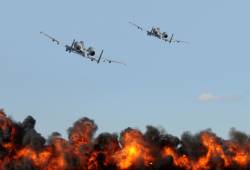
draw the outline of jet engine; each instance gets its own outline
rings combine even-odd
[[[95,51],[93,47],[90,47],[87,49],[88,55],[93,56],[95,55]]]
[[[163,32],[162,35],[162,37],[166,39],[167,37],[168,39],[168,34],[165,32]]]

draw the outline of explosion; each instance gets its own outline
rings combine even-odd
[[[201,131],[200,133],[193,135],[188,132],[183,133],[180,139],[154,127],[148,125],[145,133],[133,128],[127,128],[119,134],[103,133],[95,137],[97,126],[94,121],[88,118],[83,118],[75,122],[72,127],[68,129],[68,140],[62,138],[59,133],[55,132],[47,139],[41,136],[35,129],[35,119],[29,115],[23,122],[16,122],[11,119],[0,109],[0,170],[236,170],[250,170],[250,137],[246,134],[233,129],[230,132],[230,139],[226,140],[219,137],[210,130]]]

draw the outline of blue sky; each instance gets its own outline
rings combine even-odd
[[[188,130],[194,133],[207,128],[211,128],[221,136],[227,137],[227,133],[231,127],[250,133],[249,99],[250,81],[249,76],[250,70],[249,45],[250,33],[249,14],[250,1],[216,0],[202,1],[198,0],[180,1],[161,0],[153,1],[134,0],[118,1],[114,0],[100,1],[95,0],[89,1],[80,0],[70,1],[49,0],[37,1],[25,0],[27,1],[2,1],[0,8],[1,30],[0,53],[0,108],[4,108],[6,112],[16,120],[21,121],[28,115],[34,116],[37,120],[37,130],[46,136],[56,130],[65,136],[67,128],[76,120],[81,117],[86,116],[95,120],[99,128],[98,132],[117,132],[129,126],[143,129],[148,124],[165,128],[167,132],[178,135]],[[65,42],[70,44],[74,38],[78,40],[84,40],[86,45],[94,46],[99,53],[104,48],[104,56],[126,62],[129,66],[103,64],[97,65],[74,54],[67,54],[64,48],[54,44],[38,33],[44,31]],[[127,21],[132,21],[144,27],[149,29],[153,26],[160,26],[162,30],[175,34],[176,39],[187,40],[191,44],[168,44],[147,36],[143,33],[129,25]]]

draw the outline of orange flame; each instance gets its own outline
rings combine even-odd
[[[70,130],[69,141],[58,136],[54,136],[45,144],[40,147],[36,148],[32,145],[28,145],[23,144],[23,134],[25,131],[20,123],[16,123],[9,118],[0,110],[0,170],[12,169],[17,170],[23,164],[33,167],[33,169],[46,170],[100,170],[104,169],[125,170],[142,169],[167,169],[178,170],[176,169],[191,170],[230,169],[250,169],[250,137],[242,142],[238,142],[233,140],[225,140],[218,137],[210,131],[200,132],[197,139],[199,146],[195,149],[203,151],[196,155],[187,151],[188,145],[181,142],[176,145],[172,145],[168,143],[169,141],[164,138],[163,142],[154,136],[154,140],[139,131],[135,129],[127,129],[121,133],[120,140],[118,140],[118,136],[109,134],[99,135],[96,139],[93,136],[97,128],[93,121],[88,119],[82,119],[76,122]],[[154,143],[155,139],[159,140]]]
[[[150,149],[145,145],[148,145],[144,142],[142,134],[138,131],[136,130],[132,130],[128,132],[125,132],[124,137],[123,135],[124,144],[123,148],[114,155],[114,159],[116,160],[117,164],[120,169],[127,169],[137,162],[140,158],[144,163],[144,165],[150,165],[153,160],[153,158],[151,154],[150,153]]]

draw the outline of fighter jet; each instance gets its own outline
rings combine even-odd
[[[109,59],[105,58],[102,57],[103,53],[103,49],[101,52],[99,56],[97,57],[96,58],[96,53],[93,47],[89,46],[91,47],[86,48],[83,41],[77,41],[74,39],[71,45],[62,45],[66,48],[66,52],[72,53],[70,52],[72,52],[77,54],[92,61],[95,61],[98,65],[101,62],[114,63],[123,64],[121,65],[126,65],[126,64],[122,62]],[[41,34],[50,39],[58,45],[63,44],[60,41],[49,35],[48,34],[41,31],[40,34]]]
[[[129,25],[130,24],[134,26],[138,29],[142,31],[145,31],[146,32],[148,36],[152,36],[157,38],[166,42],[173,43],[188,43],[187,41],[177,40],[174,39],[174,34],[171,34],[170,38],[169,35],[165,32],[161,32],[160,28],[158,27],[152,27],[151,30],[147,30],[138,25],[134,23],[129,21]]]

